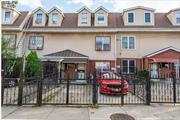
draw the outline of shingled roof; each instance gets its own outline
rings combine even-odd
[[[45,55],[43,56],[55,57],[69,58],[67,57],[71,58],[74,57],[75,58],[88,57],[88,56],[82,54],[68,49],[62,51],[60,51],[53,53]]]
[[[23,11],[19,12],[22,13],[18,15],[20,16],[12,23],[14,24],[2,24],[2,28],[8,28],[6,27],[11,28],[9,27],[14,28],[19,27],[25,19],[29,12],[27,11]]]
[[[47,22],[45,26],[32,26],[32,20],[29,22],[31,22],[29,28],[59,28],[59,29],[64,28],[140,28],[138,27],[145,28],[179,28],[179,26],[173,26],[169,20],[168,19],[166,15],[166,13],[155,13],[155,25],[151,26],[142,25],[140,26],[136,25],[138,26],[125,26],[123,20],[122,13],[109,13],[108,16],[108,26],[94,26],[94,19],[92,16],[91,21],[91,26],[78,26],[78,15],[75,13],[64,13],[64,18],[62,23],[61,26],[48,26],[48,24]]]

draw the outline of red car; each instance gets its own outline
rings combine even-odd
[[[100,93],[103,94],[121,94],[121,80],[122,82],[120,75],[117,73],[113,71],[111,72],[112,71],[109,71],[105,72],[101,72],[98,77],[99,87]],[[127,81],[125,79],[124,81],[124,85],[123,94],[126,95],[128,94],[129,86]]]

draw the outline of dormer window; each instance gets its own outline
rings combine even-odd
[[[98,20],[98,24],[104,24],[105,22],[104,18],[104,14],[103,13],[99,13],[97,14]]]
[[[36,20],[37,25],[38,24],[42,23],[42,13],[37,13]]]
[[[52,13],[52,22],[53,24],[57,24],[58,22],[58,13]]]
[[[128,13],[128,23],[133,23],[134,21],[134,13]]]
[[[88,14],[86,13],[81,13],[81,24],[87,24],[87,20]]]
[[[180,12],[177,12],[176,15],[176,23],[179,24],[180,24]]]
[[[5,12],[5,22],[10,22],[10,20],[11,12],[7,11],[9,12]]]
[[[151,14],[149,13],[145,13],[144,15],[145,19],[145,23],[150,23],[151,21]]]

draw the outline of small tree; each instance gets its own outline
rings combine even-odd
[[[25,76],[28,77],[40,76],[43,68],[43,65],[41,61],[38,57],[37,53],[35,51],[31,51],[27,56],[26,59],[26,63]]]
[[[136,74],[140,77],[146,77],[144,78],[148,77],[149,71],[145,70],[142,70],[140,71]]]

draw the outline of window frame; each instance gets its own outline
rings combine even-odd
[[[128,74],[135,74],[136,72],[136,59],[122,59],[121,62],[121,73]],[[130,61],[134,61],[134,73],[130,73]],[[127,73],[125,72],[123,72],[123,61],[127,61]]]
[[[121,45],[121,49],[126,50],[136,50],[136,36],[132,35],[122,35],[121,38],[121,43],[120,41]],[[134,37],[134,49],[130,49],[129,44],[130,46],[129,42],[129,39],[130,37]],[[125,48],[123,48],[123,43],[122,45],[123,40],[122,42],[123,37],[127,37],[127,42],[128,40],[127,45],[127,49]]]
[[[175,13],[175,18],[176,24],[178,24],[180,24],[180,11],[179,11]],[[179,17],[177,17],[177,14],[179,14]],[[179,23],[177,21],[177,19],[179,19]]]
[[[35,34],[34,36],[30,36],[29,38],[29,42],[28,46],[29,50],[43,50],[44,48],[44,36],[40,36],[38,35],[36,36]],[[38,49],[36,45],[36,48],[31,48],[31,44],[30,46],[32,37],[42,37],[42,48],[40,48]]]
[[[53,24],[57,24],[58,22],[58,19],[57,20],[57,21],[54,22],[53,18],[53,14],[56,14],[57,16],[56,17],[58,18],[58,15],[59,15],[58,12],[52,12],[52,22]]]
[[[135,23],[135,13],[133,12],[128,12],[127,15],[127,22],[131,24],[131,23]],[[132,13],[133,15],[133,22],[129,22],[129,14]]]
[[[5,35],[14,35],[15,37],[15,39],[13,47],[10,47],[10,49],[16,49],[17,36],[17,34],[3,34],[2,32],[2,37]]]
[[[105,13],[97,13],[97,23],[99,24],[105,24]],[[104,20],[102,23],[100,21],[99,23],[99,18],[100,14],[103,16]]]
[[[83,24],[88,24],[88,13],[87,12],[83,12],[81,13],[80,14],[80,23]],[[83,18],[83,14],[86,14],[86,18]],[[86,22],[82,21],[85,20],[86,20]]]
[[[9,23],[11,21],[11,13],[12,15],[11,11],[5,11],[4,16],[4,22]],[[6,14],[7,12],[10,13],[9,15],[9,19],[6,19]]]
[[[111,69],[111,65],[110,61],[98,61],[96,62],[95,63],[95,67],[96,71],[98,71],[97,68],[98,66],[96,65],[101,63],[102,66],[101,67],[100,72],[105,70],[103,69],[106,63],[107,66],[107,63],[110,71]]]
[[[36,24],[42,24],[43,20],[43,13],[36,13],[36,21],[35,19]],[[42,16],[41,22],[38,21],[38,14],[41,14]]]
[[[111,51],[111,36],[96,36],[95,39],[95,51],[106,51]],[[108,37],[109,39],[109,49],[107,50],[103,50],[105,49],[102,50],[103,47],[103,45],[101,46],[101,50],[97,50],[96,47],[96,41],[97,37]]]
[[[150,12],[144,12],[144,23],[148,23],[152,23],[152,13]],[[146,15],[147,13],[150,14],[150,21],[148,22],[146,20]]]

